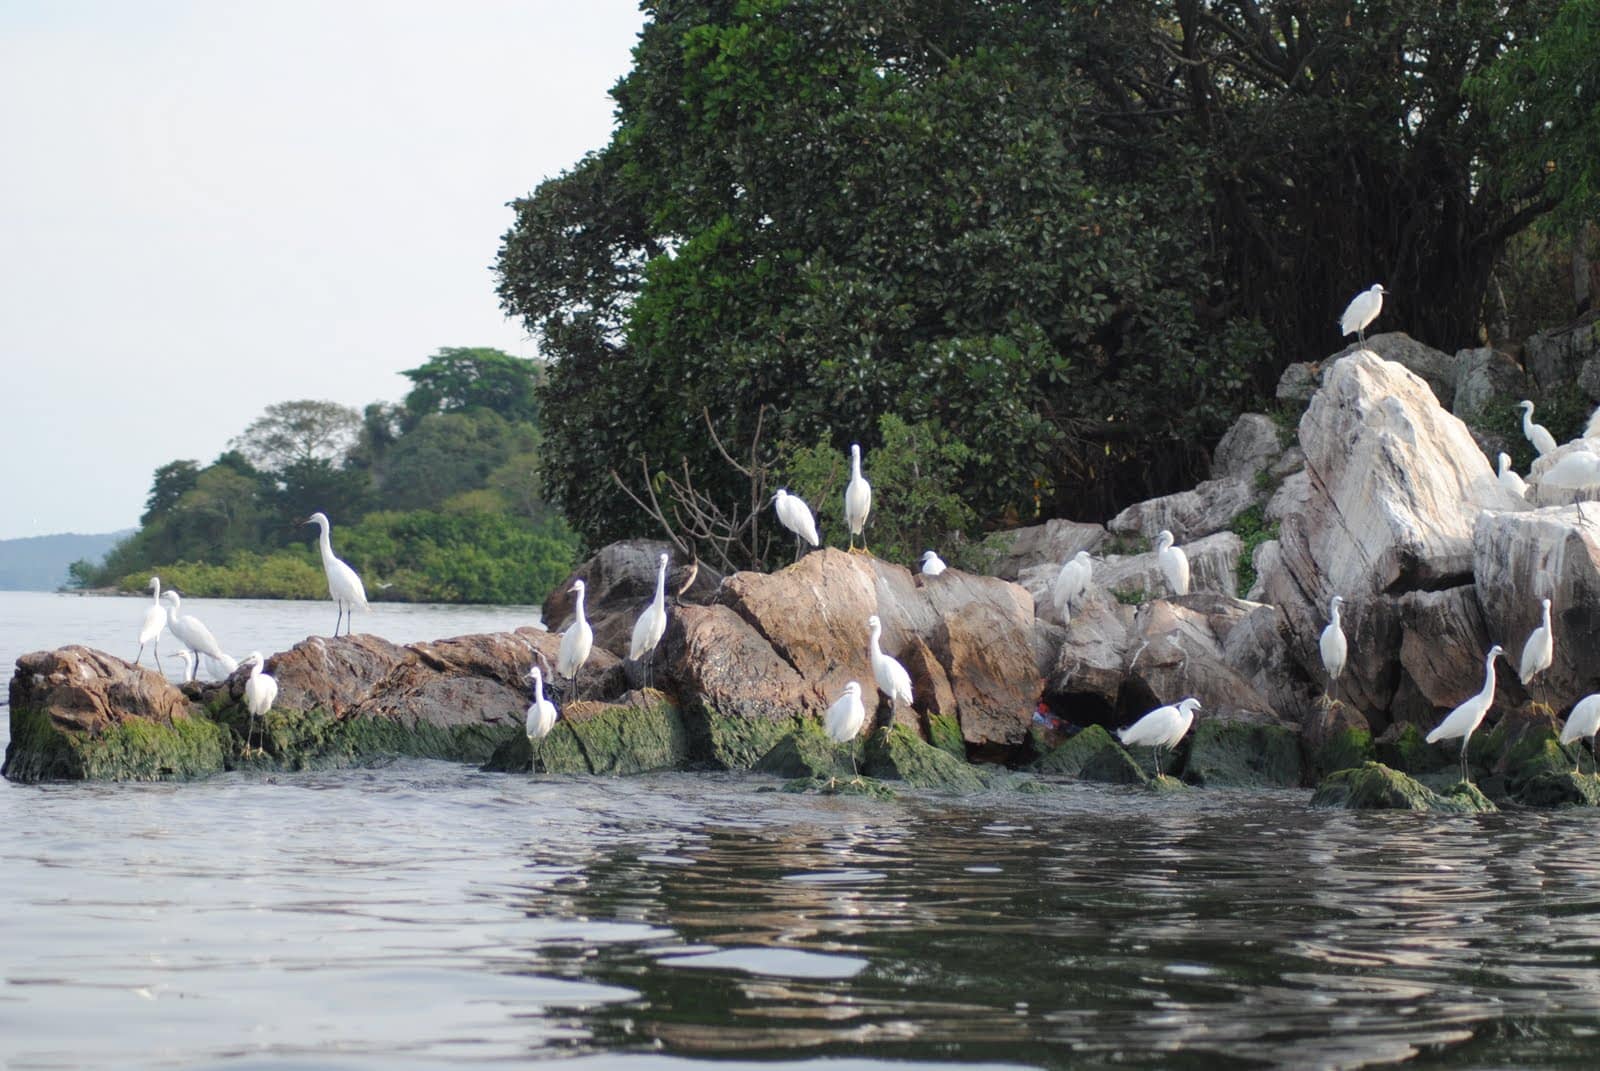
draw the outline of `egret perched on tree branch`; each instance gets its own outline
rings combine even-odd
[[[928,549],[921,557],[921,573],[928,576],[937,576],[946,571],[947,565],[934,550]]]
[[[828,709],[825,715],[824,726],[827,734],[834,742],[848,744],[858,736],[865,720],[865,710],[861,697],[861,685],[853,680],[846,684],[844,692]],[[858,774],[853,746],[851,752],[853,770]]]
[[[869,639],[869,655],[877,688],[890,699],[891,712],[895,702],[900,701],[909,706],[913,703],[912,683],[908,672],[900,662],[882,651],[880,641],[882,628],[878,615],[868,617]]]
[[[1342,629],[1341,614],[1342,596],[1334,595],[1330,603],[1330,621],[1321,634],[1319,643],[1321,656],[1329,681],[1326,695],[1331,699],[1336,682],[1346,665],[1348,650],[1347,640]]]
[[[1600,754],[1594,754],[1595,736],[1600,727],[1600,694],[1591,694],[1583,698],[1576,704],[1566,720],[1559,738],[1562,746],[1589,737],[1596,768],[1600,771]],[[1575,770],[1581,768],[1581,756]]]
[[[1504,653],[1504,649],[1496,643],[1488,652],[1485,659],[1485,682],[1481,691],[1459,705],[1434,729],[1425,737],[1428,743],[1461,737],[1461,755],[1462,781],[1470,783],[1467,767],[1467,748],[1471,735],[1483,720],[1492,705],[1496,683],[1495,659]]]
[[[1054,583],[1052,597],[1062,623],[1070,622],[1071,605],[1086,592],[1092,577],[1092,559],[1088,550],[1080,550],[1062,566]]]
[[[632,632],[629,655],[630,660],[637,662],[642,661],[651,654],[659,642],[666,628],[665,586],[669,557],[665,552],[659,555],[659,567],[653,600],[640,615]]]
[[[260,716],[263,720],[263,732],[265,728],[264,719],[274,704],[278,693],[278,685],[274,677],[264,672],[264,659],[260,651],[249,653],[245,661],[250,667],[250,674],[244,689],[244,697],[250,719],[245,748],[247,756],[251,749],[250,742],[253,736],[255,720]]]
[[[331,598],[337,602],[339,608],[334,636],[338,637],[339,622],[348,613],[353,619],[353,610],[358,607],[366,612],[368,605],[361,578],[347,563],[335,556],[331,547],[329,518],[321,512],[315,512],[302,524],[318,526],[320,554]],[[351,621],[345,620],[346,635],[351,632]]]
[[[1159,777],[1163,776],[1160,752],[1162,748],[1173,748],[1188,731],[1194,721],[1194,710],[1200,706],[1200,700],[1189,696],[1176,704],[1159,707],[1145,714],[1131,726],[1118,731],[1119,738],[1125,746],[1152,746]]]
[[[1525,435],[1541,457],[1554,452],[1557,448],[1557,444],[1552,434],[1543,426],[1533,422],[1534,403],[1530,400],[1521,400],[1517,406],[1523,410],[1522,425]]]
[[[851,443],[851,476],[844,493],[844,515],[850,535],[849,550],[855,552],[855,538],[862,537],[862,552],[866,550],[863,529],[871,509],[872,491],[870,483],[861,475],[861,453],[859,444]]]
[[[1156,541],[1157,558],[1164,576],[1174,595],[1181,596],[1188,594],[1190,579],[1190,565],[1185,551],[1180,547],[1174,546],[1174,537],[1170,531],[1164,529],[1158,533]]]
[[[575,593],[575,620],[563,634],[558,653],[556,669],[559,675],[570,678],[572,685],[572,698],[576,700],[578,693],[577,674],[591,653],[593,642],[593,631],[586,618],[584,606],[585,582],[580,579],[574,581],[570,591]]]
[[[136,666],[141,661],[143,646],[153,643],[156,668],[160,671],[159,654],[159,637],[167,622],[167,614],[161,603],[160,578],[153,576],[148,585],[154,596],[154,604],[146,609],[139,634],[139,650],[136,656]]]
[[[817,547],[820,542],[813,513],[804,500],[780,488],[772,499],[780,524],[795,535],[797,541],[796,560],[802,555],[804,546]]]
[[[1343,337],[1356,332],[1360,344],[1365,347],[1364,330],[1381,312],[1384,294],[1388,293],[1381,284],[1373,284],[1370,288],[1357,294],[1351,301],[1342,315],[1339,321]]]
[[[1551,666],[1553,659],[1553,634],[1551,626],[1551,600],[1546,598],[1542,600],[1542,613],[1541,624],[1532,631],[1525,642],[1518,671],[1520,680],[1530,691],[1533,678]],[[1538,702],[1539,707],[1548,705]]]
[[[1522,477],[1512,468],[1509,455],[1501,451],[1498,455],[1498,480],[1502,487],[1520,499],[1525,499],[1527,491],[1526,484]]]

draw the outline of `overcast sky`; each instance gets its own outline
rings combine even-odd
[[[626,70],[642,20],[635,0],[383,0],[379,2],[176,0],[5,0],[0,5],[0,447],[0,537],[113,530],[135,525],[156,466],[179,457],[210,461],[269,403],[319,397],[357,406],[402,397],[409,383],[397,374],[444,346],[491,346],[528,357],[537,352],[518,324],[501,317],[490,267],[512,214],[505,204],[607,142],[613,115],[608,90]]]

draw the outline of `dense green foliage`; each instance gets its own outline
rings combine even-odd
[[[1394,292],[1382,323],[1446,348],[1475,340],[1490,269],[1506,240],[1551,206],[1543,185],[1506,185],[1508,134],[1463,86],[1550,20],[1558,0],[1440,6],[1430,0],[1228,3],[1084,4],[1017,0],[659,0],[617,89],[617,127],[609,143],[519,201],[499,258],[501,300],[536,333],[551,364],[542,393],[550,493],[591,543],[649,528],[612,476],[682,471],[712,501],[737,502],[751,487],[705,435],[706,415],[736,457],[749,450],[760,404],[778,414],[759,449],[776,473],[805,463],[777,444],[882,447],[880,417],[940,427],[963,451],[950,485],[984,527],[1046,516],[1102,517],[1121,504],[1195,479],[1227,419],[1270,387],[1283,363],[1326,354],[1338,344],[1333,322],[1349,296],[1378,278]]]
[[[334,519],[337,552],[363,575],[369,598],[408,601],[536,603],[569,572],[577,554],[577,539],[543,500],[536,468],[540,446],[533,392],[542,372],[539,365],[488,349],[446,349],[407,374],[416,385],[399,408],[376,403],[361,414],[330,402],[300,401],[272,405],[210,466],[178,460],[157,469],[139,531],[114,549],[101,567],[75,564],[72,577],[81,586],[111,585],[143,591],[152,572],[187,594],[234,597],[322,598],[327,590],[312,528],[302,520],[318,509]]]

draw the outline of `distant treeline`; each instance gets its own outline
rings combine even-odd
[[[485,348],[446,348],[405,374],[414,385],[401,404],[372,403],[362,412],[328,401],[290,401],[269,406],[211,465],[180,459],[157,468],[139,530],[112,550],[101,566],[82,560],[71,567],[74,585],[143,590],[152,572],[191,596],[319,598],[327,591],[314,543],[315,530],[299,523],[318,510],[331,516],[337,552],[363,574],[369,598],[408,601],[536,603],[570,571],[578,551],[577,538],[542,497],[540,477],[539,363]]]

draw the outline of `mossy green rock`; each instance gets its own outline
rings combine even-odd
[[[1186,779],[1199,785],[1235,787],[1294,787],[1301,783],[1300,737],[1293,731],[1283,726],[1260,722],[1235,722],[1206,719],[1199,722],[1195,729],[1184,769]]]
[[[1321,777],[1338,770],[1354,768],[1374,759],[1376,753],[1373,736],[1370,730],[1352,727],[1339,730],[1333,734],[1309,756],[1309,765],[1313,776]]]
[[[1058,774],[1076,777],[1081,776],[1085,766],[1103,750],[1122,751],[1120,745],[1115,742],[1107,730],[1099,725],[1089,725],[1032,764],[1031,769],[1041,773]]]
[[[24,705],[11,710],[11,736],[4,773],[13,782],[60,780],[144,781],[197,779],[224,771],[227,751],[227,733],[206,717],[175,717],[168,723],[132,716],[97,733],[74,732],[57,727],[47,713]]]
[[[487,761],[502,746],[522,736],[521,725],[466,724],[450,726],[372,716],[335,717],[324,710],[274,709],[257,722],[257,732],[262,754],[239,762],[243,766],[297,771],[345,768],[401,756],[479,763]],[[246,724],[228,712],[224,714],[232,731],[242,737]]]
[[[1114,784],[1131,784],[1142,785],[1148,783],[1152,778],[1132,755],[1120,746],[1098,750],[1085,764],[1077,775],[1083,780]]]
[[[872,778],[852,776],[834,778],[802,777],[786,782],[782,787],[782,791],[790,793],[812,793],[822,795],[846,795],[888,800],[894,799],[898,796],[890,786]]]
[[[1191,791],[1191,786],[1174,776],[1167,774],[1156,777],[1149,778],[1145,785],[1148,790],[1158,793],[1179,793]]]
[[[952,715],[935,715],[927,717],[927,728],[930,744],[963,761],[967,758],[966,746],[957,718]]]
[[[785,734],[755,765],[756,770],[789,778],[804,778],[809,777],[826,779],[840,776],[854,777],[864,746],[859,737],[852,745],[836,744],[815,721],[801,721],[799,727]],[[857,754],[857,762],[853,767],[851,759],[853,749]]]
[[[1448,769],[1458,753],[1459,742],[1455,742],[1456,753],[1452,754],[1449,748],[1428,744],[1421,729],[1411,723],[1397,723],[1384,732],[1374,743],[1374,760],[1390,768],[1413,776]]]
[[[1472,786],[1463,783],[1444,796],[1435,792],[1405,774],[1377,762],[1368,762],[1359,767],[1338,771],[1324,779],[1314,794],[1311,803],[1319,807],[1337,807],[1354,810],[1400,810],[1441,813],[1479,813],[1495,811],[1495,806]]]
[[[985,779],[977,768],[923,741],[902,726],[897,725],[884,732],[875,733],[868,741],[867,752],[870,773],[879,779],[903,781],[915,787],[942,789],[957,792],[978,792],[986,787]]]
[[[627,704],[571,703],[571,715],[560,719],[542,743],[538,756],[540,764],[548,773],[589,773],[601,775],[623,775],[681,766],[689,760],[689,735],[676,706],[661,693],[652,690],[642,693],[638,702]]]
[[[1568,806],[1600,807],[1600,776],[1575,772],[1570,769],[1559,772],[1547,772],[1536,775],[1522,784],[1517,800],[1526,806],[1548,808]]]
[[[768,718],[725,715],[704,704],[694,703],[684,713],[684,722],[689,734],[690,750],[697,760],[717,769],[736,770],[751,770],[786,735],[800,726],[800,719],[791,717]]]

